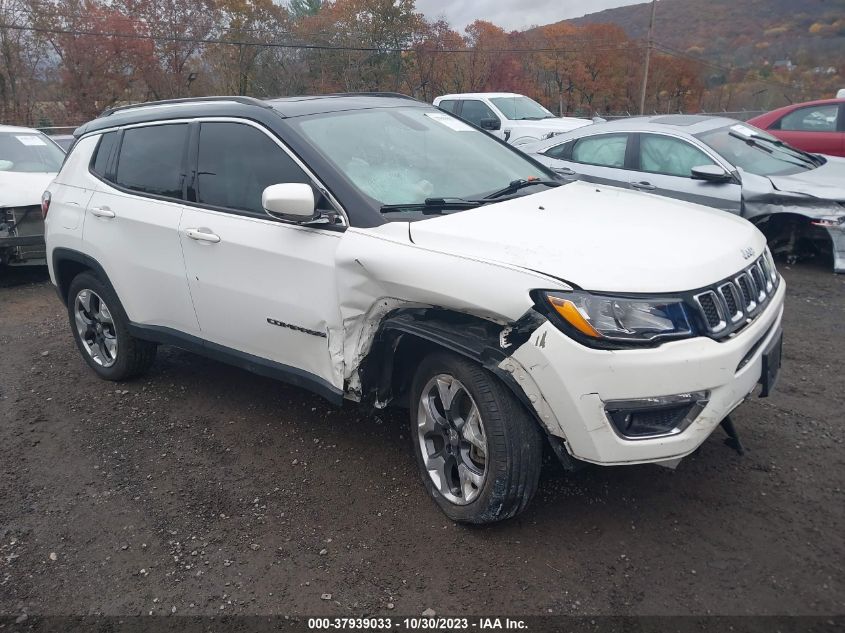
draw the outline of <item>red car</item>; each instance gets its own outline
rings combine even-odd
[[[792,146],[807,152],[845,157],[845,99],[839,98],[790,105],[751,119],[747,122],[766,131]]]

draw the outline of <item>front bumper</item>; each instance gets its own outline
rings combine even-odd
[[[845,224],[834,227],[826,227],[831,239],[834,268],[834,272],[839,273],[845,273]]]
[[[578,343],[546,321],[503,365],[520,383],[549,431],[565,440],[569,452],[578,459],[604,465],[631,464],[674,460],[692,452],[705,440],[726,416],[749,396],[761,378],[764,351],[780,333],[786,283],[781,279],[774,296],[764,312],[735,336],[719,342],[703,337],[667,343],[656,348],[610,351],[591,349]],[[693,392],[709,392],[709,400],[691,424],[679,433],[662,437],[629,439],[620,436],[611,424],[605,412],[606,403]]]

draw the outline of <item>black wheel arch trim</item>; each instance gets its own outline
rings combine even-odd
[[[513,376],[498,366],[514,351],[529,339],[532,332],[545,322],[546,318],[531,308],[521,318],[506,327],[472,315],[434,308],[401,308],[389,314],[381,323],[371,348],[361,365],[362,400],[374,402],[388,402],[398,394],[393,393],[396,351],[403,342],[411,338],[435,345],[458,354],[480,365],[498,377],[525,406],[543,430],[548,431],[528,397]],[[501,346],[503,337],[507,344],[506,349]]]
[[[75,250],[61,247],[56,247],[52,253],[52,261],[57,293],[62,303],[67,304],[67,294],[72,278],[65,279],[61,274],[64,262],[73,262],[91,270],[98,276],[103,283],[107,284],[112,291],[117,294],[109,278],[101,264],[91,256]]]

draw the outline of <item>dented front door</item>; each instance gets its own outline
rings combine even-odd
[[[191,293],[203,339],[219,345],[280,364],[283,371],[305,372],[304,379],[317,378],[338,390],[342,388],[342,368],[338,354],[333,357],[331,348],[342,345],[337,329],[339,321],[335,276],[335,253],[343,233],[303,227],[273,220],[187,206],[182,216],[179,231]]]

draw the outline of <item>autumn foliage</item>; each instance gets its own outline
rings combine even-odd
[[[92,117],[113,104],[208,94],[239,94],[268,97],[292,94],[358,91],[397,91],[428,101],[443,93],[493,90],[525,93],[560,113],[587,115],[638,110],[645,44],[614,24],[577,24],[562,22],[521,32],[509,32],[481,18],[459,32],[442,20],[429,20],[418,11],[413,0],[294,0],[286,7],[269,0],[0,0],[0,122],[75,124]],[[667,54],[658,50],[653,54],[647,102],[648,111],[696,110],[710,104],[729,85],[749,79],[747,72],[712,82],[712,69],[692,57]],[[821,26],[812,28],[825,37],[832,27]]]

